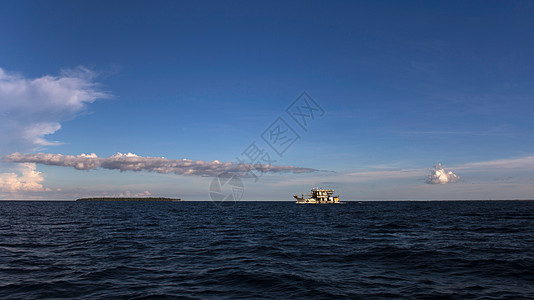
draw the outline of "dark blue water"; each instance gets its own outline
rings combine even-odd
[[[503,299],[534,298],[534,201],[472,201],[468,202],[367,202],[342,205],[297,205],[291,202],[240,202],[219,207],[210,202],[79,203],[75,202],[0,202],[0,298],[79,298],[94,299],[115,297],[142,298],[146,297],[225,298],[457,298]]]

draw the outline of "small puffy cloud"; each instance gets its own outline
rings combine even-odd
[[[427,184],[443,184],[452,183],[456,182],[460,180],[460,176],[457,175],[450,171],[445,170],[442,166],[440,162],[438,164],[434,166],[434,168],[429,169],[430,173],[426,181]]]
[[[18,174],[14,172],[8,173],[0,173],[0,191],[8,193],[31,192],[37,192],[50,191],[50,189],[44,188],[41,183],[45,180],[44,179],[41,173],[36,171],[36,165],[33,163],[25,163],[18,165]]]
[[[309,173],[318,171],[314,169],[291,166],[258,165],[246,164],[237,164],[230,162],[223,163],[216,160],[211,162],[208,162],[200,160],[196,161],[185,159],[171,160],[161,157],[145,157],[130,153],[125,154],[119,153],[107,158],[100,158],[95,154],[83,154],[75,156],[70,155],[38,153],[36,154],[28,154],[14,153],[3,157],[3,162],[26,163],[32,163],[56,166],[71,167],[80,170],[88,170],[100,168],[113,170],[128,171],[142,171],[155,172],[165,174],[172,173],[182,175],[213,176],[226,172],[230,172],[246,176],[247,171],[254,170],[266,173],[278,173],[282,172],[303,173]]]

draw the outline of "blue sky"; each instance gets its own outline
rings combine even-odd
[[[103,159],[119,152],[178,160],[236,162],[236,157],[268,127],[305,90],[325,109],[325,115],[310,122],[307,132],[299,131],[301,137],[274,165],[324,170],[305,174],[267,173],[257,182],[245,177],[245,199],[290,199],[291,195],[316,185],[334,186],[347,199],[442,199],[533,198],[534,149],[532,109],[533,101],[534,6],[533,2],[465,1],[385,1],[377,2],[333,1],[249,2],[178,2],[4,1],[0,3],[0,67],[4,73],[0,96],[1,131],[0,155],[41,153],[71,155],[94,153]],[[101,168],[82,170],[37,162],[21,164],[4,160],[0,165],[0,199],[72,199],[85,196],[146,193],[200,200],[209,198],[208,189],[213,176],[169,174],[145,171],[135,172]],[[427,185],[428,169],[438,163],[461,177],[461,181]],[[63,92],[43,92],[31,82],[45,78]],[[81,90],[85,92],[75,106],[69,100]],[[13,93],[14,87],[30,87],[28,94]],[[38,138],[59,143],[39,142]]]

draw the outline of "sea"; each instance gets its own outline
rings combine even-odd
[[[5,299],[123,299],[386,299],[534,299],[534,201],[385,201],[351,202],[334,205],[298,205],[292,202],[192,202],[81,202],[59,201],[1,201],[0,206],[0,298]]]

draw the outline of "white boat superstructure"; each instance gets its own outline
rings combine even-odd
[[[332,189],[327,189],[313,188],[310,194],[294,195],[295,200],[296,198],[296,203],[301,204],[324,204],[339,203],[339,196],[333,196],[334,190]]]

